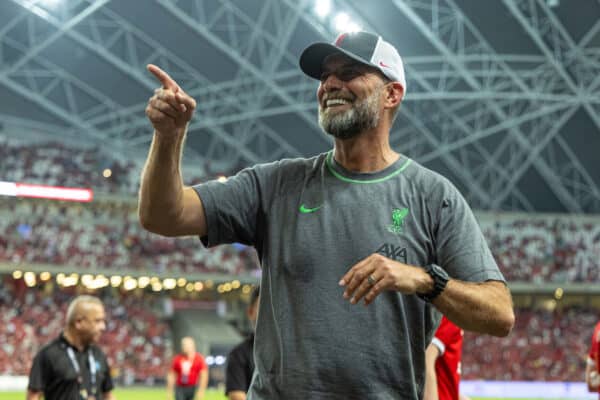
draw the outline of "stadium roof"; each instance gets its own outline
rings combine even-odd
[[[398,47],[405,60],[408,83],[407,95],[391,137],[395,149],[450,177],[476,209],[600,213],[600,1],[520,0],[486,1],[475,0],[395,1],[332,0],[330,12],[318,15],[314,0],[158,0],[154,1],[64,0],[13,0],[0,2],[0,119],[7,133],[8,127],[38,132],[65,141],[83,139],[125,157],[143,157],[151,139],[149,124],[144,115],[144,106],[157,84],[144,68],[150,61],[164,68],[200,103],[187,143],[186,162],[199,163],[208,160],[226,169],[282,158],[313,154],[327,150],[332,144],[316,124],[315,82],[303,76],[296,63],[301,50],[312,41],[331,41],[337,34],[336,26],[350,21],[368,31],[377,32]]]

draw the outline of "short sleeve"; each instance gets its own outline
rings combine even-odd
[[[34,358],[32,366],[30,371],[29,378],[28,388],[29,390],[38,392],[42,391],[46,388],[46,384],[48,380],[47,374],[45,366],[45,352],[39,352]]]
[[[256,241],[256,233],[258,213],[260,206],[260,196],[258,179],[258,172],[255,168],[244,169],[224,182],[210,181],[193,187],[201,198],[206,216],[208,235],[201,240],[208,246],[237,242],[249,245],[254,245]]]
[[[244,362],[244,360],[241,356],[240,347],[236,347],[228,356],[226,368],[226,388],[225,393],[227,394],[232,391],[242,391],[246,392],[248,389],[248,383],[251,379],[251,376],[248,376],[248,369]]]
[[[465,281],[480,282],[491,280],[505,281],[494,259],[478,224],[470,208],[465,200],[455,187],[445,179],[442,188],[434,197],[433,212],[438,215],[435,234],[435,242],[437,258],[437,263],[448,272],[451,277]]]
[[[104,394],[105,393],[112,391],[114,388],[114,384],[112,380],[110,367],[107,360],[105,356],[104,355],[103,360],[106,373],[104,374],[104,378],[102,383],[101,384],[101,390]]]

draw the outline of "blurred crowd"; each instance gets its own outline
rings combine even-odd
[[[591,218],[584,220],[553,216],[545,218],[539,216],[523,217],[512,217],[508,215],[502,215],[494,219],[480,218],[480,224],[495,258],[508,281],[525,281],[534,283],[549,282],[600,282],[600,220]]]
[[[0,172],[1,180],[55,186],[78,187],[92,188],[96,191],[112,193],[118,192],[125,193],[135,193],[138,189],[139,175],[140,171],[131,161],[121,162],[103,155],[99,148],[75,148],[66,146],[62,143],[16,144],[0,140]],[[111,176],[107,179],[102,175],[105,169],[111,169]]]
[[[462,363],[462,379],[538,381],[582,381],[584,377],[586,357],[589,348],[594,327],[600,316],[597,310],[588,308],[571,307],[552,311],[535,310],[516,310],[516,323],[512,333],[507,337],[501,338],[465,332]]]
[[[136,194],[139,188],[142,164],[127,160],[120,160],[97,147],[81,148],[69,146],[59,142],[51,142],[29,143],[25,144],[13,142],[0,135],[0,181],[7,181],[54,186],[91,188],[95,193],[116,193],[128,195]],[[228,175],[230,171],[213,171],[209,162],[195,167],[196,172],[183,169],[185,183],[189,185],[222,175]]]
[[[44,200],[5,198],[0,197],[0,261],[16,263],[40,263],[75,266],[79,269],[90,269],[100,271],[104,268],[142,270],[151,273],[173,272],[190,273],[222,273],[227,274],[256,273],[258,265],[255,253],[251,248],[240,245],[226,245],[208,249],[204,248],[198,238],[167,238],[152,234],[141,228],[134,207],[130,204],[106,203],[69,203]]]
[[[150,383],[165,376],[167,365],[165,361],[172,355],[170,332],[167,324],[158,318],[156,311],[159,307],[155,303],[157,296],[140,298],[132,295],[124,296],[117,294],[101,296],[105,306],[107,318],[107,327],[100,344],[107,356],[117,380],[128,384],[137,383]],[[0,283],[0,375],[28,375],[31,367],[33,358],[40,347],[58,337],[64,326],[66,309],[74,293],[63,290],[44,291],[26,288],[21,280],[15,280],[6,275]]]

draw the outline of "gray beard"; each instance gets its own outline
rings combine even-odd
[[[365,99],[352,105],[352,108],[343,112],[335,112],[331,113],[319,105],[319,124],[324,131],[334,137],[343,140],[353,138],[357,136],[362,132],[376,127],[379,122],[380,116],[380,94],[383,86]]]

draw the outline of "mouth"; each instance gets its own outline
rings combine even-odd
[[[323,107],[324,109],[341,107],[352,103],[352,101],[342,98],[331,98],[333,99],[328,99],[324,101],[323,102]]]

